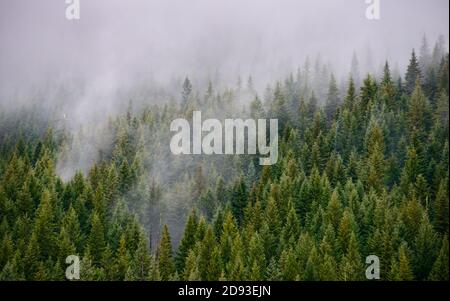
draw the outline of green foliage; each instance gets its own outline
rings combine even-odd
[[[175,270],[175,266],[174,261],[172,255],[172,246],[169,231],[167,225],[164,225],[158,250],[158,258],[159,272],[162,280],[168,280],[172,277]]]
[[[408,94],[411,94],[416,86],[416,81],[421,78],[421,73],[418,61],[414,50],[413,49],[405,77],[405,89]]]
[[[251,79],[246,92],[244,87],[220,90],[210,83],[205,91],[198,91],[186,77],[178,104],[146,106],[134,111],[131,107],[123,114],[110,119],[107,130],[110,146],[99,154],[99,160],[83,172],[75,170],[71,179],[57,176],[64,171],[68,145],[81,149],[69,133],[58,134],[48,122],[43,125],[21,115],[0,119],[0,280],[64,280],[65,257],[73,254],[81,257],[81,280],[365,280],[365,256],[376,255],[381,259],[381,280],[448,280],[448,155],[448,54],[416,57],[413,51],[404,82],[394,78],[387,61],[380,80],[368,74],[362,84],[359,78],[351,78],[343,91],[329,71],[319,64],[314,77],[302,71],[269,87],[263,101],[256,95]],[[161,141],[166,141],[170,121],[181,116],[189,117],[195,108],[208,115],[225,117],[243,113],[254,118],[277,118],[279,122],[279,160],[275,166],[258,166],[257,156],[170,156]],[[253,101],[242,111],[236,100],[249,92]],[[24,120],[17,130],[12,119]]]

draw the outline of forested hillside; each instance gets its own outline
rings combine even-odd
[[[168,100],[163,104],[130,105],[120,116],[112,116],[102,130],[97,130],[98,141],[108,139],[94,164],[85,172],[69,173],[87,146],[79,143],[81,133],[74,133],[33,110],[24,110],[13,113],[0,110],[0,280],[65,280],[66,256],[73,254],[81,257],[81,280],[365,280],[366,257],[373,254],[380,258],[381,280],[448,280],[449,241],[449,160],[449,104],[448,53],[436,46],[434,53],[425,58],[414,53],[404,56],[410,62],[405,75],[394,76],[387,61],[382,75],[366,75],[362,81],[347,77],[344,87],[340,87],[332,73],[313,79],[306,69],[270,85],[264,95],[257,96],[250,77],[247,83],[226,89],[218,89],[211,83],[205,91],[199,91],[187,78],[180,90],[180,100]],[[278,164],[260,167],[257,155],[174,156],[169,149],[169,122],[180,117],[191,120],[193,110],[200,110],[205,117],[278,118],[280,135]],[[254,99],[248,106],[238,101],[244,93]]]

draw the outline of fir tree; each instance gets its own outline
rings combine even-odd
[[[326,102],[325,109],[327,119],[330,124],[337,110],[340,103],[339,97],[339,93],[334,75],[331,75]]]
[[[188,220],[186,224],[183,237],[178,248],[177,254],[175,259],[176,265],[178,271],[184,271],[185,265],[185,261],[190,250],[194,247],[196,240],[197,224],[198,222],[195,210],[192,210],[191,214],[189,215]]]
[[[161,280],[170,280],[173,275],[175,271],[175,265],[172,256],[172,246],[169,231],[167,225],[164,225],[159,246],[158,251],[158,264]]]
[[[397,274],[395,276],[394,280],[397,280],[410,281],[414,279],[414,276],[412,271],[408,254],[408,249],[406,245],[407,244],[402,244],[399,249],[398,262]]]
[[[431,272],[429,278],[430,280],[437,281],[448,280],[449,274],[449,245],[448,236],[444,236],[442,240],[442,245],[438,256],[434,264]]]
[[[99,263],[103,255],[106,246],[103,225],[98,214],[94,212],[91,218],[91,229],[89,237],[88,244],[91,254],[92,258],[92,262],[95,264]]]
[[[449,204],[448,185],[447,187],[448,179],[443,179],[439,185],[439,189],[436,196],[434,208],[434,224],[437,231],[443,234],[448,234],[449,228]]]
[[[419,65],[414,49],[413,49],[405,77],[405,90],[410,96],[414,90],[415,89],[417,80],[421,78],[421,73]]]

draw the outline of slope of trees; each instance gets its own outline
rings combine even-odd
[[[349,79],[346,91],[339,91],[333,75],[329,75],[329,89],[316,91],[303,75],[277,83],[270,89],[262,102],[258,96],[243,112],[237,102],[235,88],[216,92],[211,83],[204,95],[194,89],[189,79],[184,80],[180,103],[129,111],[110,122],[107,130],[113,134],[111,146],[85,174],[78,172],[68,181],[62,181],[55,166],[73,137],[68,132],[56,133],[47,123],[40,126],[33,119],[13,127],[10,119],[0,113],[0,280],[65,279],[65,258],[72,253],[81,257],[81,280],[365,280],[365,256],[377,255],[381,262],[381,278],[387,280],[448,280],[448,234],[449,230],[448,151],[448,54],[438,52],[428,55],[424,46],[418,59],[413,51],[404,81],[392,77],[388,62],[381,77],[367,75],[358,88],[353,79]],[[277,165],[260,167],[256,155],[177,157],[170,154],[168,126],[172,120],[181,116],[189,117],[193,110],[202,110],[203,115],[223,118],[237,113],[254,118],[278,118],[280,126],[279,159]],[[175,220],[187,221],[182,231],[176,231],[172,226]]]

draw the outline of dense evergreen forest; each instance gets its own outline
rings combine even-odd
[[[39,107],[12,112],[0,111],[0,280],[65,280],[66,256],[73,254],[81,257],[81,280],[365,280],[366,257],[373,254],[380,258],[381,280],[448,280],[449,274],[449,181],[449,71],[448,51],[437,45],[432,52],[411,53],[406,74],[401,76],[393,74],[387,61],[381,75],[366,75],[362,80],[351,75],[342,88],[330,71],[313,73],[308,66],[300,68],[299,72],[269,86],[262,97],[256,95],[251,78],[235,87],[218,90],[212,83],[201,92],[186,77],[179,98],[160,104],[129,105],[122,115],[112,117],[97,135],[109,140],[98,154],[98,160],[84,172],[78,171],[64,179],[59,175],[68,171],[86,147],[77,142],[83,134],[69,131],[39,113]],[[190,120],[194,110],[201,110],[205,117],[278,118],[280,139],[278,164],[260,167],[257,155],[174,156],[169,152],[170,122],[180,116]],[[241,94],[252,95],[251,103],[244,106],[238,102]]]

